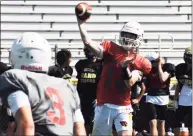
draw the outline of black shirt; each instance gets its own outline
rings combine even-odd
[[[81,101],[83,101],[83,99],[87,101],[94,101],[92,100],[96,99],[96,91],[99,79],[100,79],[100,77],[102,69],[102,61],[100,60],[95,61],[97,62],[92,62],[91,60],[85,59],[84,60],[80,60],[76,63],[75,67],[77,72],[77,78],[78,80],[77,89],[80,96]]]
[[[185,63],[180,63],[180,64],[176,66],[176,72],[175,70],[176,79],[177,79],[180,86],[181,87],[185,84],[186,84],[190,87],[192,87],[192,67],[187,67],[189,66]]]
[[[152,70],[147,76],[147,81],[148,95],[155,96],[162,96],[169,95],[170,78],[174,77],[175,73],[175,65],[170,63],[165,63],[162,67],[163,72],[166,72],[170,73],[170,77],[164,82],[161,82],[159,78],[159,76],[158,67],[152,68]]]
[[[63,78],[64,75],[69,74],[71,77],[73,72],[73,71],[72,67],[68,66],[64,67],[66,68],[62,68],[58,65],[55,65],[50,67],[49,68],[48,75],[52,76],[57,77]]]

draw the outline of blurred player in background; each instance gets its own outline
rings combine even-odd
[[[112,135],[112,126],[114,123],[118,135],[132,135],[132,118],[129,118],[129,114],[133,111],[131,104],[131,88],[136,82],[141,80],[143,74],[148,74],[151,70],[151,63],[146,59],[138,54],[138,48],[141,44],[143,36],[143,31],[139,23],[134,21],[130,21],[123,26],[120,33],[120,45],[117,44],[111,41],[105,41],[100,44],[97,43],[92,40],[85,27],[85,20],[80,20],[77,13],[76,14],[81,37],[83,42],[86,47],[98,57],[103,58],[104,61],[102,74],[97,89],[97,106],[95,110],[95,114],[93,130],[93,135]]]
[[[173,77],[175,74],[175,67],[173,64],[169,63],[165,63],[165,59],[164,61],[157,53],[153,52],[151,53],[149,53],[146,57],[152,64],[152,69],[150,73],[146,76],[147,80],[147,91],[148,93],[146,97],[146,101],[147,115],[150,121],[149,123],[150,125],[150,134],[154,136],[158,136],[157,135],[161,136],[165,136],[165,122],[166,118],[165,115],[169,101],[169,96],[170,78]]]
[[[87,131],[87,135],[90,135],[88,134],[92,133],[93,124],[94,114],[94,110],[96,103],[95,104],[96,98],[96,91],[98,83],[102,70],[102,61],[96,58],[96,56],[86,48],[84,50],[86,58],[87,59],[81,60],[80,60],[76,63],[75,68],[77,72],[77,80],[78,78],[77,88],[80,98],[81,104],[81,108],[83,116],[85,120],[85,126]]]
[[[0,77],[0,96],[2,100],[2,104],[8,108],[10,108],[13,115],[16,121],[17,128],[16,135],[40,135],[46,136],[50,135],[54,136],[59,135],[68,135],[72,134],[79,135],[85,135],[84,120],[81,113],[80,108],[80,103],[78,94],[74,87],[66,81],[62,79],[48,76],[47,74],[49,65],[51,60],[51,51],[49,43],[37,33],[27,32],[29,33],[25,33],[14,42],[11,49],[11,56],[10,60],[14,69],[4,72]]]
[[[184,54],[184,59],[185,63],[181,63],[176,66],[176,77],[178,81],[174,99],[175,99],[175,102],[178,107],[176,112],[174,126],[175,129],[174,130],[175,135],[179,135],[180,127],[181,127],[181,123],[185,121],[184,120],[186,116],[188,117],[187,120],[188,120],[187,124],[185,124],[186,127],[190,127],[189,128],[190,135],[192,135],[192,48],[191,46],[187,48],[186,47]]]
[[[135,83],[134,86],[133,85],[131,92],[132,90],[131,95],[131,99],[133,110],[134,110],[132,116],[133,114],[133,136],[134,136],[141,130],[140,125],[143,122],[140,122],[140,108],[139,103],[143,96],[146,90],[145,83],[144,85],[143,80],[140,81]]]
[[[7,136],[13,136],[14,131],[15,129],[15,125],[13,116],[11,115],[9,111],[11,111],[8,108],[2,105],[2,101],[0,97],[0,125],[1,123],[0,128],[0,135],[3,136],[7,134]],[[0,75],[4,73],[6,71],[10,69],[11,69],[8,65],[2,62],[0,62]]]
[[[71,78],[72,74],[73,74],[73,70],[71,66],[69,66],[69,65],[71,61],[72,56],[70,51],[69,51],[65,49],[60,50],[62,51],[57,52],[56,58],[57,64],[53,66],[49,67],[48,75],[56,77],[65,78],[63,79],[70,78]]]
[[[0,75],[6,71],[10,69],[7,65],[8,64],[6,64],[2,62],[0,62]]]

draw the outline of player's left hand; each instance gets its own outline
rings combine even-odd
[[[140,82],[142,80],[143,76],[143,72],[142,72],[138,70],[133,70],[132,73],[132,75],[138,77],[137,83],[138,82]]]
[[[16,127],[16,124],[14,122],[10,122],[8,125],[7,132],[7,136],[13,136],[14,135],[14,131]]]
[[[161,59],[160,56],[157,60],[158,62],[158,66],[162,65],[161,64]]]
[[[159,57],[158,60],[158,66],[162,66],[165,62],[163,58]]]
[[[136,55],[133,56],[133,55],[130,57],[126,57],[125,60],[124,60],[121,62],[120,63],[123,68],[127,67],[129,64],[133,62],[134,59],[135,61]]]
[[[132,100],[132,104],[138,104],[140,100],[140,99],[137,98]]]

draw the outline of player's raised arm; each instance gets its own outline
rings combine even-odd
[[[80,32],[81,37],[84,44],[84,45],[98,57],[102,58],[103,56],[103,47],[98,44],[92,40],[87,32],[86,27],[85,29],[85,24],[86,20],[90,17],[91,13],[90,12],[92,8],[87,4],[85,3],[81,3],[76,6],[75,11],[77,18],[78,25]]]

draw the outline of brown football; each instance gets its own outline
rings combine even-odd
[[[84,2],[79,3],[77,6],[76,4],[75,11],[75,12],[78,18],[83,21],[88,20],[86,19],[90,18],[91,13],[92,9],[92,7],[86,3]]]

